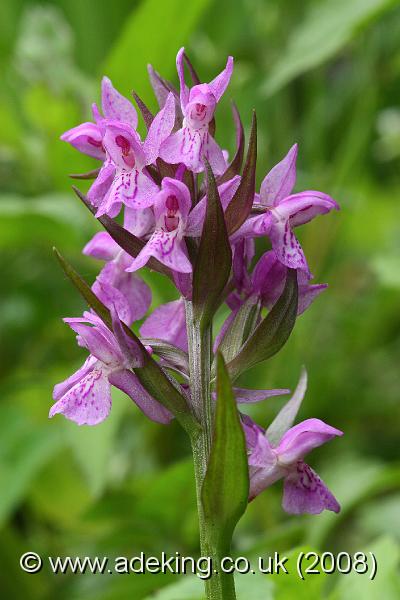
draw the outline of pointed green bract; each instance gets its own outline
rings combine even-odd
[[[196,318],[200,318],[203,328],[209,323],[220,303],[223,291],[228,281],[231,269],[232,259],[232,253],[220,199],[214,176],[208,163],[206,161],[207,181],[207,208],[196,262],[194,267],[193,278],[193,305]]]
[[[288,339],[294,326],[296,320],[298,304],[298,294],[297,271],[292,269],[288,269],[285,287],[281,295],[276,303],[268,314],[255,330],[251,336],[246,342],[239,353],[228,365],[228,370],[233,380],[246,370],[276,354],[281,349]]]
[[[248,502],[249,486],[247,455],[245,438],[231,384],[222,354],[218,354],[217,363],[217,395],[212,446],[202,490],[202,502],[206,519],[210,521],[215,530],[215,542],[218,548],[223,551],[229,551],[230,540],[235,526],[245,510]]]

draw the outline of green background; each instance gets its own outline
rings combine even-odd
[[[281,483],[254,500],[236,531],[234,551],[247,557],[311,548],[322,551],[374,551],[379,571],[374,582],[361,575],[315,575],[302,582],[294,575],[239,577],[239,598],[267,600],[316,599],[345,600],[352,598],[396,600],[400,595],[398,571],[400,528],[399,395],[400,321],[400,175],[400,3],[384,0],[231,0],[53,1],[4,0],[0,5],[0,288],[0,593],[2,598],[114,600],[147,598],[197,600],[203,596],[195,581],[164,575],[52,575],[47,565],[37,575],[22,574],[18,557],[29,549],[45,556],[133,556],[139,552],[195,555],[198,551],[193,479],[188,443],[176,424],[163,428],[145,419],[124,395],[116,393],[111,417],[96,429],[80,428],[60,417],[47,421],[53,385],[73,372],[85,357],[60,317],[79,315],[84,306],[57,266],[50,249],[55,244],[90,282],[100,266],[79,252],[98,226],[72,194],[68,174],[92,169],[96,164],[57,139],[63,131],[90,117],[90,102],[98,100],[100,77],[106,73],[125,95],[133,88],[155,109],[146,71],[147,62],[176,82],[175,53],[183,43],[205,82],[221,70],[229,53],[235,56],[234,76],[217,113],[217,140],[232,153],[235,139],[228,100],[234,97],[248,132],[252,107],[257,109],[259,124],[258,182],[296,140],[300,144],[297,189],[319,189],[329,193],[340,203],[343,211],[318,219],[298,231],[317,282],[328,282],[330,287],[298,321],[294,334],[280,355],[247,374],[243,381],[253,387],[295,387],[303,363],[309,371],[309,388],[299,418],[318,417],[345,431],[345,436],[314,452],[310,460],[343,505],[341,515],[291,517],[281,512]],[[153,289],[154,306],[175,296],[160,277],[145,274]],[[265,426],[283,402],[273,398],[250,411]]]

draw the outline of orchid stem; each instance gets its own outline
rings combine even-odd
[[[203,328],[193,309],[191,301],[186,301],[186,320],[187,326],[191,397],[195,415],[202,426],[200,431],[191,436],[194,465],[199,526],[201,556],[210,558],[212,566],[212,573],[210,578],[205,581],[206,600],[236,600],[233,573],[222,573],[220,566],[221,559],[229,553],[230,547],[221,549],[215,541],[218,537],[214,523],[209,523],[205,516],[202,503],[201,494],[204,479],[206,472],[212,441],[213,416],[210,381],[211,375],[211,355],[212,333],[211,325]],[[214,493],[218,494],[217,488]]]

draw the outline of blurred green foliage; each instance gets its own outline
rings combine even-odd
[[[204,0],[159,2],[152,0],[107,2],[4,0],[0,5],[0,185],[0,340],[0,593],[3,598],[113,600],[150,598],[195,600],[202,597],[198,582],[166,575],[124,576],[90,575],[52,576],[47,567],[34,576],[21,573],[18,556],[29,549],[44,555],[122,555],[198,552],[193,476],[187,441],[175,423],[164,428],[145,420],[124,395],[116,393],[111,417],[96,429],[80,428],[60,417],[47,422],[53,384],[69,375],[84,358],[60,316],[79,315],[84,306],[59,270],[50,250],[56,244],[90,281],[99,267],[79,251],[98,226],[70,191],[69,173],[94,169],[94,163],[59,141],[59,134],[90,116],[90,103],[98,98],[100,75],[108,74],[125,94],[133,87],[155,108],[147,79],[146,62],[150,60],[163,75],[174,78],[174,56],[183,43],[205,81],[216,75],[229,53],[235,55],[235,70],[230,89],[217,113],[217,139],[232,152],[235,143],[228,98],[234,96],[248,131],[251,109],[256,107],[259,120],[259,178],[297,141],[300,146],[298,189],[321,189],[335,196],[343,211],[311,223],[299,233],[316,279],[331,286],[299,320],[291,340],[278,356],[251,371],[242,381],[251,386],[294,387],[303,363],[308,368],[310,385],[300,417],[318,416],[346,432],[344,438],[315,452],[312,461],[342,503],[342,514],[297,518],[282,514],[279,484],[252,502],[236,533],[234,551],[249,557],[306,546],[324,551],[372,550],[378,557],[378,574],[374,583],[360,576],[326,576],[303,582],[293,577],[238,577],[239,598],[341,600],[355,597],[394,600],[400,597],[398,573],[400,530],[399,394],[400,322],[400,103],[400,3],[386,0]],[[173,298],[173,291],[159,276],[146,274],[154,289],[154,305]],[[251,409],[251,414],[266,426],[282,400],[274,399]]]

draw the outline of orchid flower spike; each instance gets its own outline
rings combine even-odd
[[[218,175],[223,173],[226,168],[226,160],[221,149],[215,141],[209,131],[209,126],[213,118],[216,107],[228,85],[233,71],[233,57],[228,57],[225,69],[209,83],[198,84],[189,89],[185,83],[184,70],[184,47],[178,51],[176,62],[180,85],[180,103],[184,118],[182,128],[168,137],[161,147],[160,154],[163,159],[172,164],[182,163],[195,173],[204,172],[204,157],[208,160],[214,173]]]

